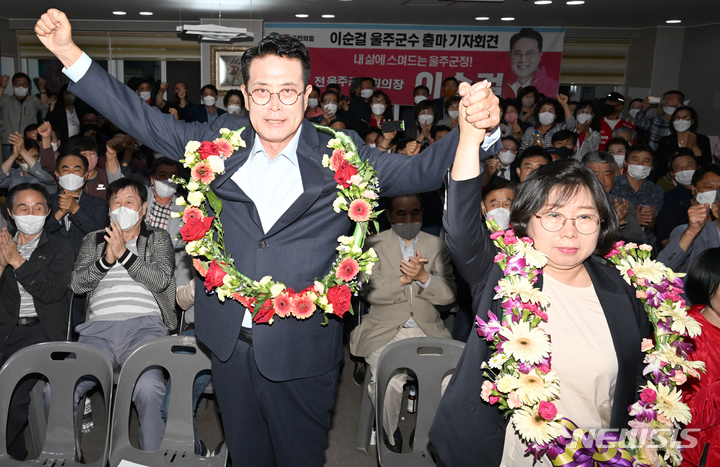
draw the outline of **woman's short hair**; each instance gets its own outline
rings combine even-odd
[[[244,97],[240,90],[236,89],[230,89],[225,95],[223,99],[223,102],[226,109],[228,108],[230,98],[235,95],[239,96],[240,102],[240,107],[244,109]]]
[[[688,111],[690,114],[692,120],[692,124],[689,129],[689,131],[694,132],[696,131],[699,123],[698,119],[698,115],[694,108],[684,105],[677,108],[673,113],[670,120],[670,124],[669,128],[671,133],[677,133],[674,127],[673,123],[675,120],[677,114],[681,111]]]
[[[560,123],[565,120],[565,116],[564,111],[562,107],[559,102],[555,99],[545,97],[537,103],[534,113],[534,117],[539,120],[539,115],[543,106],[548,105],[552,105],[555,111],[556,118],[554,123]]]
[[[720,262],[720,248],[711,248],[702,252],[695,260],[690,268],[685,285],[686,294],[691,303],[695,305],[701,304],[709,306],[712,298],[716,293],[720,284],[720,270],[717,266]]]
[[[588,168],[580,162],[574,159],[563,159],[549,164],[543,165],[529,175],[525,181],[519,185],[512,206],[511,221],[517,236],[527,236],[527,227],[531,219],[548,204],[551,192],[555,192],[554,207],[560,207],[566,204],[584,188],[588,190],[595,203],[601,222],[596,252],[603,255],[608,252],[618,237],[618,218],[613,204],[609,198],[596,175]]]
[[[431,100],[424,100],[415,106],[415,119],[417,123],[420,113],[425,110],[431,110],[434,117],[436,117],[438,113],[437,109]]]

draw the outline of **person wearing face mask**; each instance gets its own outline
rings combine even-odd
[[[675,271],[687,273],[697,257],[707,249],[720,247],[720,224],[719,213],[720,200],[718,194],[720,190],[708,191],[696,196],[697,204],[692,206],[688,209],[688,222],[673,229],[666,247],[660,253],[657,259]],[[714,193],[714,199],[710,199]]]
[[[98,145],[96,140],[88,138],[78,138],[69,147],[68,152],[73,151],[78,153],[87,158],[89,165],[87,175],[87,180],[85,185],[83,191],[93,196],[99,197],[105,199],[109,183],[105,168],[106,160],[106,156],[100,157]]]
[[[216,106],[218,92],[216,87],[210,83],[201,88],[201,103],[188,106],[185,112],[180,114],[180,118],[184,118],[187,122],[191,122],[212,123],[220,116],[227,112],[226,111],[217,107]]]
[[[516,170],[511,170],[517,157],[519,143],[514,137],[505,137],[501,139],[502,147],[495,156],[484,160],[483,183],[484,187],[495,181],[505,180],[519,183],[519,179]]]
[[[716,164],[709,165],[697,168],[692,175],[691,184],[688,191],[684,186],[683,189],[690,192],[690,196],[665,204],[659,214],[656,222],[658,243],[664,247],[669,243],[671,234],[676,227],[689,223],[689,217],[690,213],[697,215],[700,211],[708,213],[708,220],[714,220],[715,218],[712,210],[708,211],[701,209],[703,205],[710,206],[713,202],[720,185],[720,165]],[[691,158],[685,154],[678,157],[681,162],[684,158],[687,165]]]
[[[22,132],[29,124],[37,124],[37,113],[50,107],[44,79],[39,77],[37,83],[40,93],[39,99],[31,93],[31,79],[27,74],[19,72],[13,75],[12,79],[7,75],[3,75],[0,79],[0,109],[3,121],[2,130],[3,160],[7,159],[12,151],[12,144],[9,140],[9,136],[16,132]],[[5,94],[5,89],[8,85],[12,85],[12,94]]]
[[[13,145],[10,157],[1,164],[0,169],[0,188],[11,189],[15,186],[25,183],[41,184],[50,193],[57,191],[57,183],[50,173],[43,169],[41,163],[39,163],[39,146],[37,141],[25,138],[18,133],[10,135],[10,141]]]
[[[671,90],[664,93],[660,101],[660,105],[662,109],[662,115],[653,116],[646,114],[651,106],[651,96],[646,97],[641,104],[641,109],[635,116],[635,127],[648,133],[648,143],[655,151],[658,147],[660,138],[669,135],[671,131],[670,128],[672,124],[672,116],[677,108],[681,107],[686,99],[683,93],[677,90]]]
[[[619,128],[629,128],[634,131],[635,127],[620,117],[624,105],[625,99],[623,95],[617,92],[611,92],[604,98],[602,109],[602,117],[600,120],[600,147],[604,147],[611,138],[613,131]],[[629,141],[631,146],[636,144],[636,140]]]
[[[650,235],[655,228],[655,220],[658,212],[662,209],[664,192],[659,186],[652,182],[648,178],[652,171],[655,155],[653,150],[647,145],[637,145],[632,147],[625,157],[625,166],[628,171],[624,174],[616,177],[613,182],[612,194],[628,200],[637,207],[639,223],[645,228],[646,234]]]
[[[697,133],[697,128],[699,124],[697,112],[692,107],[686,106],[680,106],[673,113],[670,119],[670,134],[661,138],[658,142],[657,154],[659,163],[659,173],[655,175],[658,177],[665,175],[667,171],[667,165],[662,163],[679,148],[686,148],[690,150],[698,165],[703,166],[712,163],[712,151],[709,138],[707,136]]]
[[[440,120],[437,124],[438,126],[442,125],[451,128],[455,128],[458,124],[459,111],[459,107],[461,99],[459,96],[453,96],[445,101],[445,114],[447,117]]]
[[[512,136],[519,141],[522,137],[524,131],[533,125],[521,120],[518,109],[520,108],[513,99],[506,99],[501,102],[501,122],[500,126],[502,134],[502,137]]]
[[[371,374],[371,380],[368,392],[374,405],[376,391],[375,384],[378,359],[385,347],[391,343],[410,338],[425,337],[451,338],[451,334],[445,327],[435,306],[449,305],[456,300],[456,286],[449,254],[444,242],[439,238],[421,231],[424,209],[419,195],[408,195],[389,199],[387,216],[392,228],[367,238],[364,249],[374,248],[378,258],[369,277],[361,277],[364,285],[360,293],[370,304],[369,312],[350,335],[349,347],[352,354],[364,358]],[[385,399],[385,416],[383,422],[383,439],[387,447],[394,452],[401,452],[403,443],[398,424],[404,384],[409,380],[407,372],[401,372],[391,378]],[[447,377],[442,384],[447,385]]]
[[[228,91],[225,95],[223,99],[223,103],[226,109],[229,114],[236,115],[247,116],[248,114],[247,110],[245,107],[244,98],[240,90],[233,89]]]
[[[367,104],[370,111],[370,114],[360,121],[356,126],[356,130],[361,136],[366,132],[368,128],[373,127],[381,128],[382,123],[390,119],[391,111],[391,105],[389,97],[381,90],[374,91]]]
[[[601,136],[598,130],[598,124],[595,118],[596,113],[593,101],[583,101],[577,105],[574,113],[577,123],[575,131],[578,137],[577,145],[578,147],[574,157],[581,161],[586,154],[600,150]]]
[[[328,89],[321,94],[319,107],[321,108],[321,114],[309,119],[309,121],[326,126],[330,125],[331,122],[336,119],[339,113],[344,116],[346,113],[339,109],[339,97],[336,91],[332,89]]]
[[[57,235],[49,233],[43,226],[50,211],[50,196],[41,185],[25,183],[12,188],[7,197],[7,213],[17,227],[17,233],[12,237],[7,228],[0,229],[0,324],[0,367],[20,349],[42,342],[65,340],[71,293],[68,288],[74,263],[74,249],[69,241]],[[30,392],[38,380],[34,378],[23,382],[16,388],[9,407],[10,412],[3,442],[7,443],[7,452],[17,460],[24,460],[27,456],[24,433],[30,400]]]
[[[357,87],[353,88],[351,85],[351,94],[354,96],[349,103],[348,118],[348,122],[351,128],[355,129],[363,120],[367,121],[371,115],[369,104],[370,99],[376,89],[376,83],[374,79],[370,77],[363,77],[359,79]]]
[[[415,139],[419,145],[418,152],[420,152],[434,142],[434,138],[432,136],[432,131],[435,126],[437,111],[432,101],[428,100],[425,100],[416,105],[415,108],[414,120],[416,123],[416,130]]]
[[[305,113],[305,118],[309,120],[314,117],[322,115],[323,110],[321,105],[320,107],[320,97],[321,91],[317,86],[313,86],[310,94],[309,94],[307,107]]]
[[[67,90],[67,85],[64,85],[57,94],[59,102],[48,112],[46,119],[58,133],[58,138],[65,144],[70,137],[78,135],[80,131],[81,122],[80,117],[89,110],[88,105]],[[60,150],[66,149],[61,145]]]
[[[617,168],[616,172],[616,176],[625,173],[625,155],[629,152],[631,147],[626,139],[622,138],[614,138],[609,141],[605,147],[605,150],[612,155],[615,160]]]
[[[692,178],[698,167],[698,163],[692,155],[692,151],[687,148],[677,148],[669,159],[668,164],[669,172],[656,183],[665,191],[664,198],[664,206],[686,199],[692,198],[691,185]]]
[[[482,214],[485,219],[493,218],[501,229],[505,230],[509,227],[512,203],[515,191],[515,184],[509,180],[501,179],[494,179],[488,185],[484,187],[481,204]]]
[[[155,105],[155,101],[152,98],[152,83],[146,78],[142,77],[135,80],[135,91],[148,105],[153,106]]]
[[[535,117],[538,123],[533,127],[527,129],[523,135],[519,152],[520,154],[527,148],[534,145],[538,145],[537,140],[541,141],[542,147],[548,148],[552,146],[552,138],[555,133],[562,130],[575,130],[576,126],[576,121],[568,105],[568,97],[562,94],[558,94],[556,99],[546,98],[539,102],[535,111]]]
[[[445,103],[451,98],[457,95],[458,87],[458,80],[453,76],[447,76],[442,83],[442,96],[432,101],[438,111],[438,120],[442,119],[449,118],[448,114],[445,107]]]
[[[521,89],[518,95],[517,102],[520,109],[519,115],[521,122],[525,122],[531,125],[537,124],[535,113],[537,103],[541,100],[538,90],[532,86],[528,86]]]
[[[412,99],[412,105],[404,105],[400,107],[400,120],[405,121],[405,134],[410,137],[415,134],[417,128],[415,120],[415,107],[421,102],[429,99],[430,94],[429,87],[422,85],[418,85],[413,90]]]
[[[628,109],[628,117],[626,121],[634,126],[635,117],[640,110],[642,105],[643,99],[639,98],[635,98],[630,101]]]
[[[116,366],[121,366],[133,346],[147,339],[164,336],[178,327],[175,309],[175,258],[172,240],[166,230],[149,227],[144,219],[147,209],[147,188],[137,180],[124,178],[113,182],[108,189],[107,199],[110,209],[110,227],[90,233],[85,238],[73,270],[70,287],[76,294],[87,294],[85,310],[85,322],[74,329],[80,334],[78,342],[96,346],[111,355]],[[138,442],[141,450],[154,450],[158,448],[163,438],[165,426],[160,409],[165,393],[161,369],[152,366],[137,381],[132,399],[143,401],[137,405],[139,421]],[[76,387],[74,400],[76,415],[78,400],[96,384],[93,380],[81,380]]]

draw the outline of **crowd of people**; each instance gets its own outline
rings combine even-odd
[[[544,96],[530,85],[517,89],[517,98],[499,101],[499,123],[481,132],[470,123],[464,100],[470,87],[449,76],[442,82],[442,96],[433,100],[429,88],[419,85],[412,92],[413,105],[399,108],[404,130],[382,128],[392,120],[392,102],[370,77],[358,78],[348,97],[333,83],[322,89],[305,83],[308,95],[298,101],[303,119],[339,130],[358,132],[361,150],[377,159],[382,178],[399,153],[408,160],[383,200],[380,227],[365,243],[379,258],[356,300],[370,305],[358,327],[346,322],[345,334],[356,363],[354,378],[359,385],[369,370],[372,401],[378,357],[387,344],[403,339],[427,336],[453,338],[468,343],[465,356],[443,400],[430,437],[448,465],[463,465],[480,455],[498,464],[523,465],[529,461],[510,427],[506,431],[499,411],[479,401],[482,361],[487,358],[487,345],[472,333],[476,314],[499,309],[491,288],[501,278],[484,219],[492,218],[504,229],[511,223],[518,234],[530,237],[549,258],[543,287],[557,302],[550,310],[574,325],[549,327],[557,353],[557,371],[569,380],[584,352],[602,357],[576,386],[563,387],[562,408],[592,429],[625,426],[628,405],[634,401],[639,352],[614,355],[648,337],[648,324],[633,292],[624,322],[608,324],[603,313],[614,304],[606,296],[612,288],[625,286],[620,276],[589,257],[606,251],[614,238],[653,245],[653,256],[679,272],[691,272],[687,296],[707,330],[696,343],[712,372],[714,335],[719,332],[716,259],[720,240],[720,167],[707,136],[697,133],[698,115],[679,90],[628,101],[617,91],[592,101],[574,102],[564,95]],[[67,85],[53,96],[39,80],[37,97],[26,74],[1,79],[1,91],[12,82],[13,93],[2,94],[3,146],[0,187],[7,191],[0,226],[0,365],[25,345],[64,338],[69,318],[79,341],[102,348],[119,367],[139,341],[176,332],[194,333],[195,273],[181,236],[176,177],[189,177],[171,150],[164,130],[182,132],[181,122],[233,122],[223,114],[253,119],[261,107],[245,89],[226,92],[221,109],[218,90],[210,83],[194,93],[182,82],[170,86],[144,78],[109,85],[114,98],[130,111],[98,110],[74,95]],[[141,449],[156,450],[164,434],[163,404],[167,396],[161,370],[153,367],[138,380],[133,397],[141,423],[137,438]],[[381,440],[398,453],[404,441],[397,424],[406,373],[394,375],[386,398]],[[18,389],[6,435],[8,452],[18,460],[27,457],[23,434],[32,383]],[[255,48],[246,60],[274,80],[273,69],[260,67],[266,60],[304,61],[292,40],[270,36],[270,52]],[[703,381],[686,395],[694,415],[717,416],[706,412],[717,396]],[[77,76],[68,65],[68,75],[88,96],[107,79],[98,67],[89,65]],[[448,167],[454,162],[443,188],[412,193],[412,187],[436,187],[427,170]],[[275,374],[270,380],[298,384],[288,370],[259,366],[245,371]],[[251,349],[265,338],[243,323],[240,339]],[[585,407],[581,383],[597,387],[592,411]],[[75,404],[95,383],[85,380],[76,387]],[[576,243],[572,254],[556,253],[560,240]],[[457,311],[453,328],[447,329],[442,319],[450,309]],[[228,359],[234,350],[210,346],[215,355]],[[553,230],[550,212],[569,221]],[[259,203],[261,223],[274,215]],[[578,308],[590,310],[579,321],[570,319]],[[302,377],[317,385],[325,372]],[[323,418],[311,428],[320,432],[329,428]],[[294,451],[271,446],[277,457]],[[159,141],[151,148],[132,137]],[[338,361],[332,360],[329,376],[335,379]],[[216,374],[228,385],[228,369]],[[470,404],[472,411],[458,412],[454,408]],[[187,125],[201,134],[207,126]],[[272,412],[259,398],[260,411]],[[239,433],[226,423],[226,434]],[[197,453],[207,449],[197,440]],[[576,222],[582,211],[586,224]]]

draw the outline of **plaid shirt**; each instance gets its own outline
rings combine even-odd
[[[648,131],[649,133],[649,145],[655,150],[657,150],[659,139],[670,134],[670,124],[664,115],[651,117],[647,116],[646,112],[641,110],[636,115],[634,123],[637,128]]]
[[[152,204],[151,210],[147,218],[147,223],[152,227],[165,230],[168,224],[168,219],[171,211],[172,203],[161,205],[156,202]]]

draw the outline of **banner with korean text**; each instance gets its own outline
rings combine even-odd
[[[426,85],[430,90],[432,99],[442,95],[442,81],[452,75],[460,81],[474,82],[486,79],[490,81],[496,94],[514,98],[522,87],[533,85],[546,96],[555,96],[558,91],[564,34],[563,28],[434,27],[428,26],[357,24],[265,23],[265,34],[274,32],[298,38],[308,47],[312,62],[311,83],[324,90],[328,83],[338,83],[342,88],[343,94],[348,95],[353,78],[366,76],[375,78],[377,87],[388,94],[393,104],[412,105],[412,92],[416,85]]]

